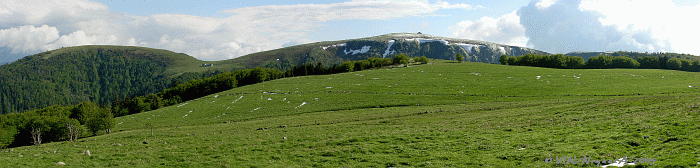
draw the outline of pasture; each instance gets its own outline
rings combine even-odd
[[[72,167],[340,167],[578,167],[582,165],[558,165],[544,162],[545,158],[560,156],[590,156],[594,159],[616,159],[622,157],[655,158],[654,167],[697,167],[700,157],[697,149],[700,145],[700,90],[695,86],[700,86],[699,73],[651,69],[554,69],[434,60],[428,64],[396,68],[377,69],[339,74],[285,78],[236,88],[165,108],[117,118],[113,133],[80,139],[78,143],[60,142],[1,150],[0,161],[5,165],[15,165],[23,167],[50,167],[61,161]],[[84,155],[84,150],[90,150],[91,156]]]

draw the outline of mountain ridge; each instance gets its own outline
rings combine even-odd
[[[365,60],[372,57],[392,57],[398,54],[405,54],[413,57],[424,56],[435,59],[454,60],[457,54],[463,54],[467,62],[497,63],[500,55],[516,56],[530,54],[550,55],[550,53],[534,49],[475,40],[450,38],[416,33],[392,33],[364,38],[316,42],[249,54],[229,60],[211,61],[202,61],[183,53],[178,53],[162,49],[132,46],[90,45],[61,48],[28,56],[8,64],[0,65],[0,114],[11,112],[21,112],[56,105],[74,105],[87,100],[103,104],[108,104],[117,97],[139,96],[158,92],[171,86],[176,81],[182,83],[195,79],[211,76],[216,73],[257,67],[261,67],[285,70],[301,64],[319,62],[327,66],[348,61]],[[585,59],[602,53],[611,54],[607,52],[576,52]],[[615,52],[611,55],[620,54],[634,54],[636,53]],[[670,54],[677,57],[691,57],[687,55]],[[637,53],[636,57],[645,55],[643,53]],[[666,53],[662,53],[653,56],[661,56]]]

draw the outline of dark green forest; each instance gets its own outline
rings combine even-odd
[[[165,73],[167,69],[178,65],[178,62],[197,60],[186,55],[162,50],[134,47],[87,46],[50,51],[26,57],[13,63],[0,66],[0,114],[28,111],[54,105],[68,106],[87,101],[94,102],[98,104],[108,104],[118,97],[145,95],[158,92],[171,86],[174,80],[182,82],[211,76],[221,72],[216,71],[196,72],[188,72],[176,77],[172,77]]]

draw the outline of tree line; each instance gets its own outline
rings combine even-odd
[[[644,56],[636,57],[636,59],[624,56],[619,56],[601,55],[592,57],[584,62],[583,58],[576,56],[565,56],[561,54],[551,55],[541,55],[527,54],[525,55],[516,57],[503,55],[499,57],[499,62],[504,65],[531,66],[552,68],[575,69],[580,69],[584,68],[593,69],[609,69],[613,68],[644,69],[666,69],[696,72],[700,72],[700,60],[695,60],[665,56]]]

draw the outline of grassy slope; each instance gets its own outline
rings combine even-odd
[[[543,163],[545,158],[559,156],[591,156],[595,159],[614,159],[622,156],[656,158],[656,165],[695,166],[700,156],[696,151],[700,147],[698,117],[698,89],[687,87],[700,85],[697,79],[698,73],[663,70],[631,70],[627,69],[571,70],[507,66],[477,63],[464,63],[460,64],[438,61],[433,64],[391,69],[380,69],[340,74],[281,79],[234,89],[163,109],[117,118],[116,133],[83,139],[77,143],[62,142],[45,144],[40,147],[17,147],[11,152],[0,152],[0,162],[4,165],[46,167],[61,161],[76,167],[130,166],[143,167],[158,166],[293,167],[321,166],[326,167],[386,167],[390,166],[405,167],[427,166],[442,167],[551,167],[555,165]],[[143,126],[147,123],[155,123],[154,135]],[[91,151],[92,157],[86,157],[80,153],[86,149]],[[143,144],[144,139],[150,144]]]

